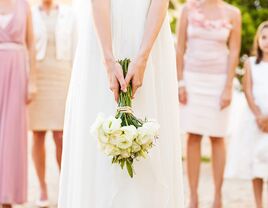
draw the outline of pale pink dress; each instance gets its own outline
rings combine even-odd
[[[187,5],[189,13],[188,20],[187,37],[186,50],[184,58],[184,77],[186,85],[186,89],[188,94],[188,100],[187,105],[181,105],[181,127],[185,132],[218,137],[224,137],[227,133],[229,109],[220,110],[220,98],[223,91],[227,75],[229,50],[227,44],[232,26],[225,17],[225,14],[222,14],[222,19],[216,20],[208,20],[200,7],[202,1],[190,0]]]
[[[17,0],[12,17],[6,27],[0,27],[0,204],[20,204],[25,202],[27,197],[27,136],[26,113],[27,81],[27,59],[25,45],[27,14],[29,7],[27,3],[23,0]]]

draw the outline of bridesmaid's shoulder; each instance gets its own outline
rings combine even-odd
[[[30,4],[28,0],[20,0],[22,4],[24,7],[24,8],[29,9],[30,9]]]
[[[229,16],[236,19],[237,18],[241,16],[241,12],[239,8],[235,6],[228,3],[224,2],[224,5],[227,12],[228,15],[229,13]]]

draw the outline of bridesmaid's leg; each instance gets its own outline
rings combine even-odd
[[[56,147],[56,156],[59,168],[60,169],[61,169],[61,165],[62,151],[62,145],[63,131],[53,131],[53,136]]]
[[[222,189],[224,173],[226,156],[225,143],[224,139],[223,138],[215,137],[210,137],[212,145],[212,157],[213,175],[215,188],[215,192],[213,208],[221,208],[222,206]]]
[[[199,179],[201,156],[201,143],[202,137],[201,135],[193,134],[190,133],[188,137],[187,148],[187,162],[188,176],[188,180],[190,188],[190,208],[198,208],[198,187]]]
[[[47,187],[45,178],[46,162],[45,142],[45,136],[46,132],[44,131],[34,131],[33,134],[34,137],[33,142],[32,154],[35,167],[36,171],[39,181],[41,193],[40,198],[40,200],[47,200],[48,198],[47,191]]]
[[[262,203],[263,186],[263,179],[258,178],[254,178],[256,179],[253,179],[252,184],[253,182],[254,197],[255,195],[256,208],[263,208]]]

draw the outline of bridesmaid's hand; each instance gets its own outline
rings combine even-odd
[[[220,103],[220,109],[222,110],[226,108],[231,104],[232,96],[232,89],[230,86],[229,88],[225,88],[221,96]]]
[[[109,86],[114,95],[115,101],[118,102],[120,89],[125,92],[127,91],[126,86],[127,86],[125,81],[121,65],[115,61],[110,61],[105,64],[106,66],[108,76],[109,80]]]
[[[187,104],[187,96],[188,98],[187,94],[186,87],[180,87],[178,92],[179,94],[178,93],[179,99],[180,104],[185,105]]]
[[[132,85],[132,98],[134,98],[135,94],[137,90],[137,89],[141,87],[143,83],[145,68],[146,70],[147,59],[139,58],[137,58],[130,62],[128,69],[128,72],[125,79],[127,86],[128,86],[130,82]]]
[[[258,116],[256,119],[258,126],[260,130],[266,133],[268,133],[268,116],[266,116],[260,115],[262,116]]]
[[[27,105],[31,103],[34,98],[35,98],[37,91],[36,81],[32,79],[31,81],[31,78],[28,84],[28,89],[26,103]]]

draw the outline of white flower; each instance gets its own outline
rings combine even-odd
[[[147,150],[151,149],[153,145],[153,141],[151,141],[153,140],[149,141],[141,146],[143,147],[142,148],[143,150]]]
[[[139,158],[141,157],[146,158],[148,154],[146,151],[143,150],[139,151],[138,159]]]
[[[139,145],[143,145],[149,142],[152,142],[154,138],[154,136],[149,132],[147,128],[141,127],[138,130],[138,135],[136,139],[136,141]]]
[[[131,141],[133,141],[137,134],[137,130],[135,126],[131,125],[129,126],[125,126],[121,128],[122,132],[123,132],[123,136],[127,139]]]
[[[105,133],[101,127],[98,131],[98,139],[100,143],[107,144],[109,142],[109,138]]]
[[[90,133],[93,134],[97,133],[99,129],[102,125],[104,121],[104,115],[103,113],[99,113],[95,121],[92,125],[90,129]]]
[[[122,132],[122,134],[118,137],[112,139],[111,142],[111,143],[116,144],[119,148],[123,149],[127,149],[132,146],[132,143],[135,138],[137,134],[137,130],[135,126],[131,125],[132,126],[125,126],[120,129]]]
[[[116,117],[110,116],[109,118],[104,121],[102,125],[103,131],[107,134],[111,134],[115,131],[119,129],[120,129],[121,125],[121,121],[122,122],[120,118],[118,119],[114,118]]]
[[[122,151],[121,152],[120,156],[123,158],[129,158],[130,156],[130,150],[128,149],[126,149]]]
[[[120,155],[121,152],[120,149],[113,145],[109,144],[105,145],[105,151],[104,149],[105,154],[111,156],[115,156]]]
[[[160,127],[158,123],[156,122],[150,121],[145,123],[144,123],[142,127],[146,129],[148,133],[154,136],[155,137],[157,137],[159,134],[159,129]]]
[[[125,139],[121,141],[121,142],[117,144],[117,148],[118,146],[119,148],[125,150],[123,149],[127,149],[131,147],[132,145],[132,141],[131,140],[127,140],[125,137]],[[122,138],[124,138],[123,136]]]
[[[132,144],[131,151],[135,153],[140,151],[141,149],[141,147],[138,143],[134,142]]]

